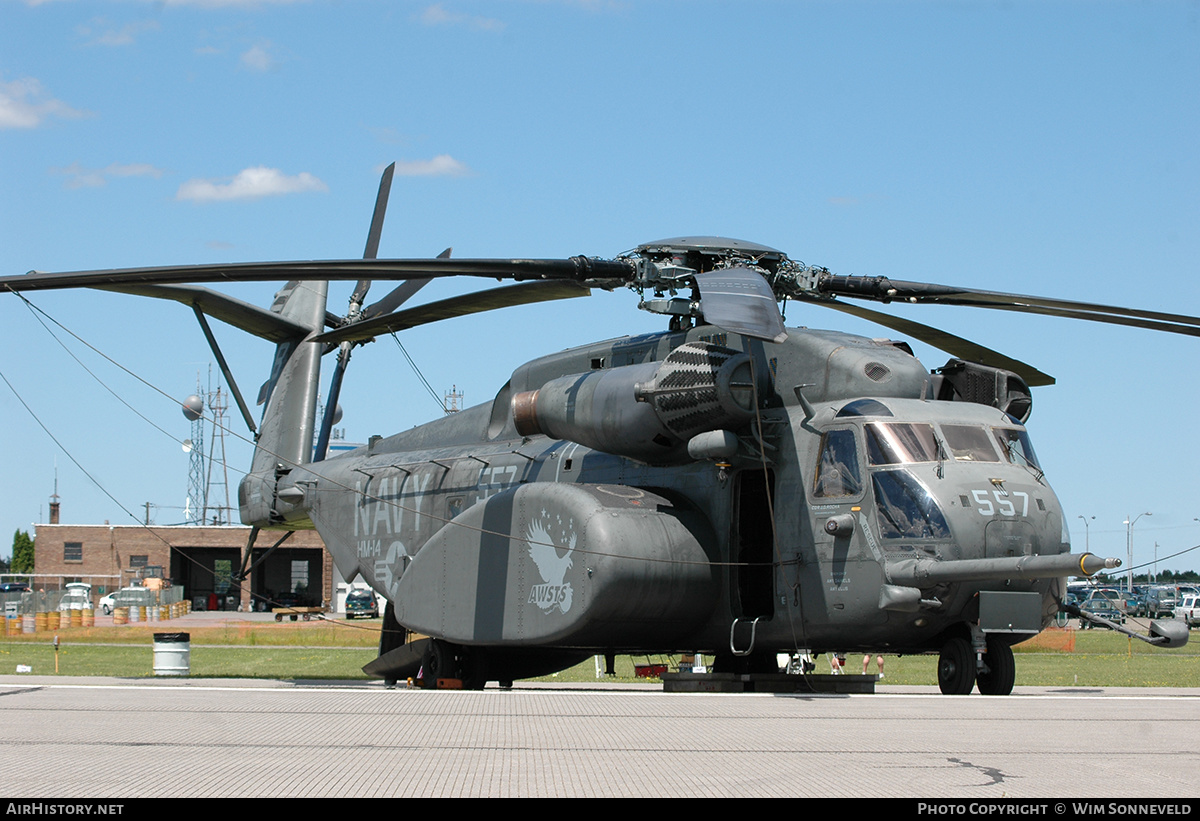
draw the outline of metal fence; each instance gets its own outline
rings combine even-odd
[[[0,592],[0,613],[5,617],[12,617],[59,611],[98,609],[100,595],[77,588],[75,589],[19,591]],[[176,586],[157,591],[146,588],[124,588],[113,593],[115,607],[148,607],[174,604],[184,600],[184,588]]]

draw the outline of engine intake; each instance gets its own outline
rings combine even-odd
[[[736,429],[747,423],[754,414],[755,391],[749,356],[735,350],[698,341],[676,347],[664,360],[562,377],[548,382],[538,390],[516,394],[511,404],[516,429],[522,436],[541,434],[646,462],[660,464],[688,461],[686,442],[698,433],[720,429]]]
[[[1031,392],[1026,382],[1017,374],[1003,369],[952,358],[941,368],[934,372],[941,377],[940,382],[935,388],[937,399],[947,401],[966,401],[995,407],[1009,414],[1023,423],[1028,420],[1032,407]]]

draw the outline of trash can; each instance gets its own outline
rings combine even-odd
[[[153,649],[154,655],[154,675],[159,676],[186,676],[190,674],[190,633],[155,633]]]

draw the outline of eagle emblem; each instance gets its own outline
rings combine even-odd
[[[564,581],[567,572],[573,564],[572,556],[577,540],[577,535],[573,530],[573,518],[564,523],[561,516],[553,518],[543,509],[539,517],[528,523],[525,536],[529,554],[544,583],[532,586],[527,603],[535,604],[544,612],[549,613],[556,609],[565,614],[570,608],[572,603],[572,586]]]

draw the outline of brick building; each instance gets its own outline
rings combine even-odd
[[[175,586],[182,585],[187,599],[209,601],[210,595],[216,593],[222,609],[261,608],[284,592],[296,594],[310,603],[335,605],[335,568],[316,531],[297,531],[279,547],[271,549],[284,533],[260,532],[249,565],[247,582],[239,583],[232,577],[239,572],[250,528],[242,526],[195,526],[77,525],[53,523],[35,525],[35,576],[61,576],[63,582],[79,580],[92,583],[94,598],[135,582],[147,567],[159,567]]]

